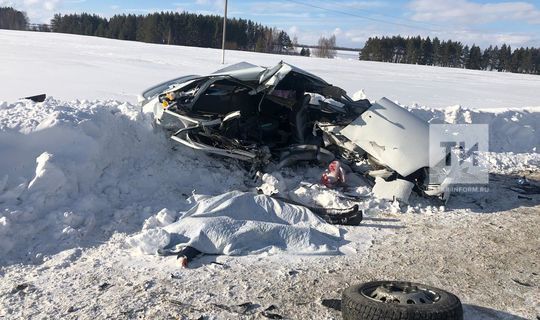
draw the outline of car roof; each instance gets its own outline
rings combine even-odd
[[[325,80],[317,76],[297,67],[281,61],[275,66],[271,68],[263,67],[259,66],[246,62],[240,62],[226,67],[216,71],[210,75],[225,75],[230,76],[241,81],[254,82],[258,83],[261,79],[261,75],[267,70],[275,68],[277,72],[280,66],[284,65],[290,67],[290,71],[292,71],[303,75],[316,80],[326,85],[329,85]]]
[[[261,74],[263,72],[267,69],[266,68],[248,63],[249,62],[241,62],[226,67],[216,71],[210,75],[227,75],[239,80],[243,81],[247,81],[252,82],[250,81],[258,82]]]

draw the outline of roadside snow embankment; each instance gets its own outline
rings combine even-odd
[[[229,161],[220,161],[180,146],[175,150],[170,150],[174,145],[161,130],[153,128],[151,119],[141,113],[138,107],[114,101],[80,101],[64,102],[49,98],[41,104],[23,100],[12,104],[0,102],[0,223],[0,265],[22,262],[39,263],[47,256],[70,248],[92,246],[107,240],[115,232],[133,233],[139,231],[146,222],[145,230],[162,228],[172,223],[177,214],[194,205],[187,200],[192,195],[217,195],[234,190],[247,191],[245,172]],[[540,112],[520,111],[509,111],[494,113],[456,108],[441,110],[411,108],[412,113],[432,123],[490,123],[491,150],[489,161],[492,172],[504,174],[524,170],[538,170],[540,159],[538,152],[539,141]],[[353,204],[342,193],[316,185],[324,168],[309,166],[282,169],[283,179],[291,197],[307,204],[328,207],[348,207]],[[413,212],[445,211],[444,206],[434,206],[423,199],[416,199],[406,208],[373,197],[369,187],[360,184],[353,192],[361,199],[360,208],[368,211]],[[140,249],[149,244],[144,241],[133,246]]]
[[[540,152],[540,108],[531,108],[520,110],[479,110],[464,108],[458,105],[442,109],[412,107],[406,108],[420,118],[433,124],[447,123],[454,124],[489,124],[489,143],[490,151],[500,153],[506,152],[521,153]]]
[[[421,107],[408,107],[407,109],[420,118],[433,124],[449,123],[454,124],[487,124],[489,128],[489,153],[483,155],[490,172],[502,174],[508,174],[522,172],[528,170],[537,170],[540,166],[540,108],[530,108],[519,110],[479,110],[464,108],[458,105],[442,109],[436,109]]]
[[[0,212],[0,264],[17,261],[40,262],[42,253],[54,253],[77,245],[94,244],[105,240],[114,232],[126,232],[138,230],[145,219],[153,213],[165,206],[176,210],[182,207],[182,194],[186,197],[194,190],[203,190],[207,194],[217,194],[242,185],[243,177],[232,170],[223,175],[219,169],[221,164],[213,164],[213,168],[200,164],[205,162],[203,157],[194,162],[189,149],[181,155],[170,150],[169,141],[161,132],[154,132],[151,122],[133,105],[111,101],[84,101],[62,102],[49,98],[43,104],[23,101],[12,104],[0,103]]]

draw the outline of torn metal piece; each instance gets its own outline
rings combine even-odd
[[[394,200],[398,200],[404,203],[408,203],[408,200],[413,188],[414,184],[406,180],[398,179],[388,182],[381,178],[377,177],[375,180],[375,184],[372,190],[373,193],[377,198],[394,201]]]
[[[429,129],[428,124],[403,108],[383,97],[340,132],[342,134],[380,162],[394,170],[404,177],[409,175],[421,168],[429,166]]]
[[[380,177],[378,178],[386,179],[390,177],[393,173],[390,171],[386,169],[381,169],[379,170],[372,170],[368,172],[368,175],[374,178]]]

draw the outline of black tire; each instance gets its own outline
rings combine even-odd
[[[355,320],[359,319],[368,320],[432,320],[463,320],[463,315],[462,306],[459,298],[453,294],[443,290],[422,284],[399,281],[375,281],[351,286],[344,291],[342,297],[342,314],[344,320]],[[431,301],[412,304],[414,300],[408,300],[409,304],[395,300],[393,303],[385,302],[386,297],[380,298],[379,294],[372,288],[381,288],[388,285],[392,286],[414,288],[421,290],[422,294],[426,293],[436,298]],[[370,292],[375,298],[370,297]]]

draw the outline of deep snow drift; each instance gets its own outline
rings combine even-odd
[[[206,161],[204,156],[194,156],[190,150],[172,151],[166,137],[159,132],[154,132],[150,120],[144,118],[138,108],[125,103],[76,101],[67,103],[49,99],[43,103],[35,104],[28,101],[12,104],[1,103],[0,108],[0,191],[0,205],[2,209],[0,221],[0,258],[3,264],[12,258],[30,255],[30,261],[40,252],[58,251],[80,243],[95,244],[104,240],[114,231],[133,231],[141,226],[143,221],[156,210],[166,207],[173,209],[181,207],[183,199],[194,191],[215,194],[243,187],[243,173],[236,169],[225,169],[223,163]]]

